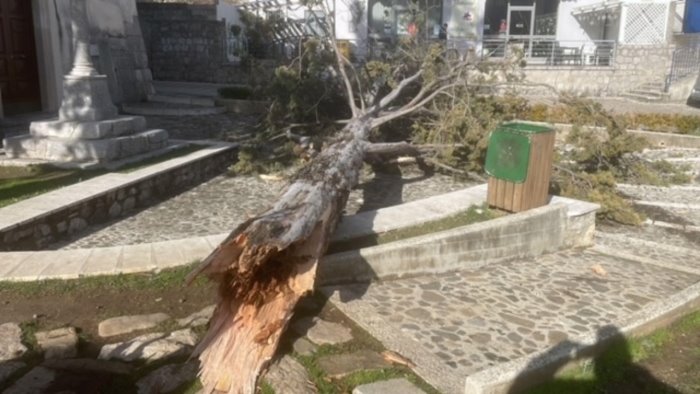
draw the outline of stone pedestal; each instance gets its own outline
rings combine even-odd
[[[63,96],[58,119],[31,123],[29,134],[5,139],[5,150],[8,158],[26,158],[65,162],[103,162],[121,159],[166,147],[168,143],[168,133],[164,130],[146,130],[146,120],[139,116],[118,116],[118,112],[111,100],[107,77],[98,73],[92,63],[89,53],[89,35],[85,0],[72,0],[71,5],[72,28],[76,42],[74,63],[71,72],[64,77]]]

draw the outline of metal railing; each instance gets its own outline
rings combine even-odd
[[[692,75],[697,75],[700,71],[700,46],[694,45],[675,49],[673,53],[670,71],[666,79],[666,91],[675,82],[685,77]]]
[[[610,66],[614,64],[616,49],[616,42],[612,40],[573,41],[557,40],[551,36],[512,36],[508,37],[486,38],[483,41],[481,55],[483,59],[508,57],[515,48],[520,48],[529,65],[570,66],[595,67],[600,66]]]

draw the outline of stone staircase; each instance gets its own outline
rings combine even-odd
[[[662,82],[648,82],[624,93],[620,96],[630,99],[643,102],[663,102],[669,100],[669,94],[665,90],[665,84]]]
[[[220,114],[226,111],[225,107],[217,106],[216,101],[218,87],[212,84],[204,84],[180,82],[168,82],[154,81],[154,85],[156,93],[149,95],[146,102],[122,104],[122,112],[128,114],[146,116],[199,116]]]

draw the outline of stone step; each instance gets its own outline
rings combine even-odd
[[[597,231],[595,235],[596,247],[602,247],[599,251],[606,251],[605,254],[615,255],[619,253],[624,253],[637,260],[646,261],[652,261],[680,271],[700,273],[700,251],[680,246],[676,246],[658,242],[643,239],[621,234],[613,234]]]
[[[214,99],[210,97],[198,96],[179,94],[164,94],[156,93],[158,94],[148,95],[148,101],[152,102],[170,104],[180,104],[205,107],[215,107],[216,105]]]
[[[168,132],[161,129],[156,129],[105,139],[89,139],[73,140],[38,137],[27,135],[13,137],[5,139],[5,150],[8,157],[15,158],[28,157],[56,162],[101,162],[121,159],[166,147],[168,143]]]
[[[669,95],[668,94],[662,91],[654,89],[638,88],[630,91],[629,93],[654,97],[665,98]]]
[[[30,125],[30,134],[35,137],[42,138],[52,138],[65,140],[102,139],[109,138],[138,133],[146,130],[146,120],[141,116],[119,116],[113,119],[99,121],[81,122],[64,121],[55,119],[47,121],[32,122]]]
[[[661,82],[650,82],[640,85],[641,88],[645,88],[654,90],[658,90],[663,91],[665,88],[665,83]]]
[[[220,114],[226,112],[226,109],[222,107],[209,107],[181,104],[175,104],[151,102],[146,102],[144,103],[138,103],[122,104],[122,112],[129,114],[147,116],[203,116]]]
[[[631,92],[628,92],[621,94],[621,96],[630,99],[643,102],[662,102],[663,100],[661,97],[657,96],[651,96],[644,94],[639,94]]]

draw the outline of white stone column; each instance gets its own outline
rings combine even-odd
[[[73,67],[69,75],[77,77],[83,77],[99,75],[92,62],[89,45],[90,45],[89,20],[87,15],[86,0],[71,0],[71,24],[75,45]]]
[[[117,109],[112,102],[108,86],[107,77],[98,73],[93,64],[90,55],[90,28],[86,6],[86,0],[71,0],[71,25],[75,44],[73,68],[70,73],[64,76],[63,93],[63,98],[59,114],[60,120],[65,121],[87,122],[104,120],[113,118],[117,116]]]

